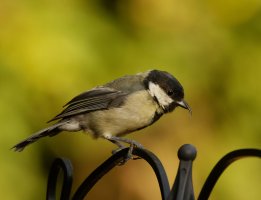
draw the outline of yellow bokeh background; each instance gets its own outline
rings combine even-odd
[[[94,140],[86,134],[64,133],[55,137],[43,139],[27,148],[20,154],[9,149],[15,144],[36,131],[47,126],[45,122],[60,112],[63,105],[76,95],[95,86],[100,85],[126,74],[133,74],[151,69],[165,70],[173,74],[184,86],[186,100],[194,110],[191,118],[184,109],[178,109],[162,118],[150,127],[127,136],[138,141],[160,158],[166,170],[171,185],[173,183],[178,165],[177,150],[183,143],[190,143],[197,147],[198,154],[193,166],[193,180],[196,197],[213,166],[223,155],[233,150],[243,148],[261,148],[261,78],[261,0],[237,0],[221,1],[207,0],[203,1],[139,0],[128,1],[112,0],[85,1],[81,0],[49,0],[32,1],[2,0],[0,4],[0,110],[1,131],[0,138],[0,179],[1,197],[8,200],[24,200],[45,199],[48,172],[54,157],[67,157],[73,162],[74,170],[73,193],[88,174],[111,155],[114,145],[101,139]],[[90,193],[87,199],[120,199],[133,200],[160,199],[160,192],[154,175],[148,165],[143,160],[135,160],[114,169],[102,179]],[[260,199],[261,159],[249,158],[236,162],[224,173],[211,194],[211,200],[228,199],[233,200]]]

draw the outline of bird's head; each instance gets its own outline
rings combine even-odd
[[[174,110],[177,106],[187,109],[191,113],[193,112],[192,111],[190,107],[186,101],[184,99],[184,91],[182,86],[177,79],[167,72],[163,71],[156,70],[152,70],[150,71],[149,71],[146,78],[145,79],[145,84],[150,94],[155,100],[162,109],[164,113],[170,112]]]

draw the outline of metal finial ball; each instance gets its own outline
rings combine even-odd
[[[189,144],[185,144],[181,146],[178,151],[178,156],[180,160],[184,160],[187,161],[191,160],[192,161],[196,158],[197,152],[196,148],[193,145]]]

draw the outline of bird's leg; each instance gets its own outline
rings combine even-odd
[[[139,157],[133,157],[132,153],[134,148],[135,147],[139,148],[143,148],[143,146],[139,143],[134,140],[133,140],[126,138],[125,138],[114,136],[108,135],[110,136],[105,136],[104,138],[110,141],[118,146],[119,148],[113,151],[112,153],[115,153],[124,148],[125,146],[120,143],[126,143],[130,145],[128,153],[126,157],[122,163],[119,164],[122,165],[128,161],[129,159],[133,159],[134,160],[139,159]]]
[[[113,140],[107,139],[114,144],[115,144],[119,147],[111,152],[113,153],[111,154],[114,154],[121,150],[125,148],[125,146],[119,142],[115,140]]]
[[[143,146],[141,144],[134,140],[126,138],[119,137],[115,136],[111,136],[110,139],[111,140],[115,141],[115,142],[119,143],[121,142],[126,143],[130,145],[127,156],[126,157],[124,161],[123,160],[123,164],[129,160],[129,159],[133,159],[134,160],[139,159],[139,157],[133,157],[132,153],[134,148],[135,147],[139,148],[143,148]]]
[[[120,143],[126,143],[130,145],[130,146],[134,146],[131,148],[133,149],[133,147],[142,148],[145,148],[142,145],[134,140],[126,138],[118,137],[116,136],[106,135],[102,137],[104,138],[115,144],[120,148],[121,148],[121,149],[125,147],[123,144]]]
[[[125,138],[115,136],[111,136],[108,138],[105,139],[109,139],[111,141],[115,141],[119,143],[120,142],[126,143],[130,145],[131,146],[139,148],[144,148],[141,144],[136,141],[131,139]]]

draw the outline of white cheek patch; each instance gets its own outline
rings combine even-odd
[[[153,83],[154,82],[149,82],[149,92],[152,97],[156,97],[161,107],[165,108],[165,107],[170,105],[168,104],[171,104],[174,100],[167,95],[162,88],[158,85]]]

